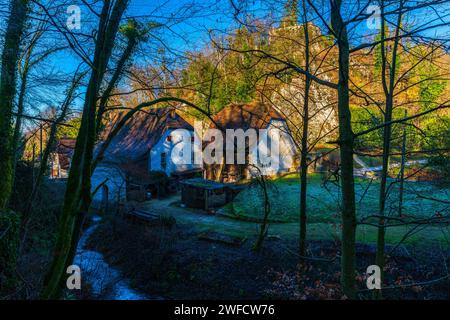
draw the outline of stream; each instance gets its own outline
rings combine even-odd
[[[128,280],[122,275],[120,271],[108,264],[101,253],[86,249],[87,240],[99,225],[101,218],[96,215],[93,219],[93,224],[87,229],[83,233],[79,241],[76,255],[74,259],[74,265],[80,266],[82,279],[82,285],[86,282],[91,285],[93,294],[96,298],[104,300],[148,300],[148,297],[132,289],[131,288]]]
[[[372,173],[381,171],[383,167],[381,166],[377,166],[371,167],[367,166],[365,162],[360,158],[356,155],[354,155],[354,161],[359,164],[362,168],[358,169],[354,168],[354,174],[357,176],[364,176],[369,173]],[[425,160],[413,160],[409,161],[405,161],[405,167],[407,167],[420,164],[420,165],[424,165],[429,161]],[[388,168],[396,168],[401,166],[401,164],[399,163],[390,163]]]

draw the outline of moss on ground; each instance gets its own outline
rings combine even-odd
[[[308,223],[334,223],[340,221],[339,212],[340,187],[335,183],[329,182],[324,186],[319,175],[315,174],[309,176],[308,187]],[[272,209],[270,218],[271,222],[298,222],[299,210],[300,183],[297,175],[290,175],[270,182],[269,193]],[[450,189],[436,187],[431,182],[405,182],[403,214],[417,217],[428,217],[445,210],[446,204],[418,197],[418,195],[444,200],[448,199]],[[233,203],[228,205],[224,208],[223,213],[233,218],[252,221],[259,221],[263,215],[263,203],[262,190],[256,186],[252,186],[241,192],[236,198]],[[358,217],[360,218],[377,213],[378,207],[379,182],[375,180],[356,178],[355,187]],[[398,183],[393,183],[390,191],[387,207],[390,214],[396,216],[398,208]]]
[[[330,239],[339,240],[340,234],[340,227],[339,200],[340,194],[338,185],[330,183],[323,187],[320,175],[309,175],[308,196],[308,238],[317,240]],[[269,234],[289,238],[298,237],[299,193],[299,180],[298,175],[291,175],[271,182],[270,186],[271,212]],[[445,214],[446,204],[418,197],[418,195],[444,200],[448,199],[449,189],[440,188],[428,182],[405,182],[405,188],[403,214],[407,216],[424,218],[433,216],[438,213]],[[256,234],[258,221],[261,221],[263,205],[261,191],[256,187],[250,187],[239,194],[233,203],[222,209],[222,214],[226,217],[241,221],[242,228],[236,229],[225,226],[219,227],[223,232],[232,234],[238,232],[245,232],[249,234]],[[433,225],[414,229],[414,225],[387,228],[386,242],[390,244],[397,244],[409,232],[413,233],[406,239],[405,243],[425,245],[431,242],[437,241],[448,245],[450,237],[450,227]],[[377,214],[379,181],[357,178],[355,187],[358,219]],[[376,243],[377,228],[369,225],[359,225],[357,231],[357,241],[365,243]],[[388,203],[388,214],[396,217],[398,208],[398,184],[393,183]]]

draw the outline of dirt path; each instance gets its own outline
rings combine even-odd
[[[245,233],[246,236],[256,236],[259,231],[259,223],[236,220],[218,215],[207,215],[204,211],[195,209],[178,207],[177,202],[181,196],[176,195],[169,198],[161,200],[155,200],[147,202],[142,205],[141,209],[148,212],[158,214],[169,214],[173,216],[179,224],[185,224],[195,228],[198,232],[212,230],[232,234],[240,234]],[[269,235],[274,236],[282,236],[284,238],[296,238],[299,232],[299,225],[296,221],[292,223],[271,223],[269,226]]]
[[[232,236],[246,237],[256,239],[260,226],[258,223],[239,220],[219,215],[208,215],[202,210],[187,208],[183,208],[179,206],[180,195],[175,195],[166,199],[149,201],[140,205],[140,209],[155,214],[167,214],[173,216],[179,225],[185,225],[198,233],[209,231],[213,231]],[[313,240],[329,240],[338,241],[341,232],[339,228],[339,224],[318,222],[308,224],[308,239]],[[407,239],[406,243],[417,245],[425,245],[431,241],[447,241],[446,235],[440,227],[430,226]],[[273,236],[285,240],[297,240],[299,236],[299,222],[293,222],[289,223],[269,223],[269,237]],[[376,243],[376,235],[377,229],[370,226],[359,226],[357,230],[357,241],[366,244]],[[386,243],[396,245],[403,237],[405,233],[409,230],[407,226],[401,226],[399,227],[392,227],[386,238]]]

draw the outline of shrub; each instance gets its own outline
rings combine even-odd
[[[3,295],[8,293],[15,287],[16,281],[16,264],[19,241],[20,219],[20,215],[10,210],[4,210],[0,212],[0,294]]]

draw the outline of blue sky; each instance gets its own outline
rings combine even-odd
[[[167,26],[158,30],[150,43],[144,47],[144,53],[137,57],[136,63],[147,64],[157,63],[158,56],[157,50],[165,46],[167,52],[182,55],[187,51],[194,51],[203,48],[209,39],[208,30],[213,29],[216,35],[225,34],[235,29],[238,25],[230,5],[230,0],[131,0],[130,6],[125,17],[137,17],[144,21],[159,22]],[[253,0],[245,9],[246,14],[239,15],[239,19],[246,19],[247,14],[264,19],[271,19],[278,22],[283,10],[283,2],[278,0]],[[55,68],[67,73],[72,73],[80,63],[80,58],[67,50],[55,56],[51,62]],[[89,13],[86,7],[81,6],[82,33],[91,33],[96,24],[96,17]],[[363,35],[374,35],[377,30],[369,30],[365,21],[358,24],[350,35],[354,41],[361,41]],[[431,10],[427,11],[423,10],[408,18],[412,24],[418,25],[434,18],[436,14]],[[436,31],[441,35],[448,35],[450,28],[447,26],[425,33],[429,35]],[[318,8],[323,11],[323,16],[327,17],[326,6],[319,6],[322,2],[326,5],[327,1],[315,0]],[[321,24],[321,20],[314,14],[316,24]],[[66,18],[67,14],[62,11],[61,22]],[[235,4],[239,6],[240,0],[233,0]],[[76,105],[81,106],[82,101],[78,99]],[[358,10],[353,7],[348,10]],[[63,91],[59,94],[63,97]]]
[[[132,0],[125,17],[138,17],[145,21],[153,21],[165,23],[168,27],[157,32],[157,36],[164,40],[165,44],[176,52],[191,51],[201,49],[208,40],[208,29],[214,29],[216,35],[233,29],[238,25],[233,16],[234,12],[230,5],[230,0]],[[283,9],[283,0],[253,0],[247,2],[252,4],[245,11],[257,17],[265,19],[269,17],[278,21]],[[420,24],[435,17],[434,13],[430,10],[423,10],[408,18],[413,23]],[[368,30],[364,21],[355,28],[354,34],[358,36],[375,33],[371,30]],[[316,0],[317,7],[326,14],[327,9],[321,6],[322,1],[325,5],[328,1]],[[450,27],[446,26],[437,31],[441,34],[449,33]],[[83,32],[90,32],[91,24],[82,24]],[[82,7],[82,19],[88,14],[87,9]],[[321,25],[321,20],[316,17],[315,22]],[[429,36],[437,30],[426,31]],[[243,1],[233,0],[237,4]],[[450,3],[447,10],[450,14]],[[240,18],[244,19],[241,14]]]
[[[157,46],[161,47],[165,46],[174,52],[181,54],[187,51],[195,51],[201,49],[208,40],[208,29],[215,28],[224,28],[229,26],[232,21],[229,16],[224,15],[220,7],[228,2],[225,0],[214,1],[170,0],[132,0],[126,14],[124,19],[131,17],[137,17],[142,21],[151,22],[159,22],[167,25],[167,28],[162,28],[155,32],[155,37],[151,42],[151,49],[155,50]],[[80,60],[76,55],[65,52],[55,56],[54,61],[56,66],[67,72],[75,70]],[[82,7],[80,32],[87,33],[92,32],[92,27],[95,26],[95,22],[90,16],[86,7]],[[65,19],[65,11],[60,19],[61,20]],[[192,4],[192,9],[187,8]],[[160,42],[155,39],[162,39]],[[183,17],[178,19],[179,16]]]

